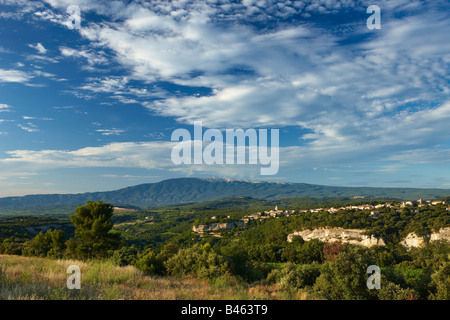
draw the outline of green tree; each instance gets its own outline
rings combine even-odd
[[[325,243],[320,241],[316,239],[314,239],[304,243],[299,249],[298,253],[297,258],[298,263],[305,264],[316,262],[322,263],[324,260],[324,254],[323,252]]]
[[[446,262],[437,272],[432,275],[431,288],[431,293],[429,297],[430,300],[450,300],[450,263]]]
[[[48,230],[45,234],[42,232],[38,233],[34,238],[25,242],[22,252],[22,255],[43,257],[60,258],[62,257],[65,249],[64,239],[66,234],[61,230]]]
[[[163,261],[166,261],[177,253],[179,249],[178,245],[175,243],[170,242],[165,244],[164,245],[159,254],[158,253],[158,258]]]
[[[69,217],[75,228],[75,237],[81,241],[83,245],[78,249],[84,257],[89,258],[104,257],[108,255],[109,251],[116,249],[119,245],[119,234],[112,231],[113,224],[111,220],[113,213],[113,207],[111,204],[100,201],[88,201],[86,205],[80,206],[76,208],[76,215]]]
[[[23,254],[22,253],[23,247],[23,243],[17,238],[13,236],[10,237],[5,239],[4,239],[2,243],[0,245],[0,254],[17,255]]]
[[[403,288],[398,284],[393,283],[383,279],[383,284],[377,294],[379,300],[413,300],[417,299],[418,294],[414,290],[410,288]]]
[[[65,258],[72,259],[83,259],[85,256],[84,252],[87,250],[84,245],[80,240],[73,238],[69,238],[65,243],[66,249],[64,254]]]
[[[49,239],[50,245],[50,249],[47,253],[47,257],[56,258],[62,258],[64,254],[65,248],[65,235],[64,231],[60,230],[50,230],[46,233]]]
[[[314,288],[315,293],[321,298],[333,300],[362,300],[375,298],[377,289],[369,290],[367,287],[367,280],[368,276],[367,271],[368,266],[374,264],[374,260],[369,258],[364,252],[356,249],[352,249],[348,251],[335,256],[334,261],[328,261],[324,266],[322,273],[317,279]]]

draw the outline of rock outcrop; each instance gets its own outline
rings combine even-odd
[[[205,225],[201,225],[193,226],[193,231],[199,233],[212,232],[219,231],[225,229],[229,229],[240,226],[244,228],[245,224],[243,220],[238,220],[234,221],[221,223],[216,223]]]
[[[356,244],[367,247],[371,247],[375,245],[385,246],[385,242],[382,239],[372,236],[362,234],[367,230],[358,229],[328,228],[319,228],[311,230],[306,230],[298,231],[288,235],[287,239],[290,243],[295,236],[301,236],[305,241],[309,241],[313,239],[317,239],[324,242],[331,242],[340,241],[344,243]],[[439,232],[436,232],[429,235],[419,236],[414,233],[409,233],[400,243],[409,251],[411,248],[422,247],[429,241],[445,240],[450,241],[450,227],[440,229]]]
[[[319,228],[312,230],[306,230],[298,231],[288,235],[288,241],[291,242],[294,236],[301,236],[305,241],[309,241],[313,239],[317,239],[324,242],[333,242],[340,241],[346,243],[361,245],[366,247],[370,247],[376,245],[384,246],[385,244],[383,240],[373,236],[365,235],[361,234],[367,231],[366,230],[360,229],[327,228],[326,228]]]
[[[438,232],[431,233],[430,235],[422,236],[418,236],[417,234],[413,233],[409,233],[400,243],[404,246],[409,250],[412,248],[422,247],[423,246],[429,241],[445,240],[450,241],[450,227],[440,229]]]
[[[408,250],[409,250],[412,248],[421,247],[425,245],[426,241],[426,237],[424,236],[418,236],[418,235],[414,233],[410,233],[399,243],[402,245]]]
[[[445,240],[450,241],[450,227],[446,227],[439,230],[440,231],[436,233],[432,233],[430,236],[430,241],[443,240]]]

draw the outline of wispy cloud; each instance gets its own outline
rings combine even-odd
[[[47,49],[40,43],[35,43],[37,44],[30,44],[28,45],[29,47],[34,49],[38,51],[39,54],[45,54],[47,53]]]
[[[13,107],[7,104],[0,104],[0,112],[10,112],[12,108]]]
[[[93,66],[98,65],[103,65],[108,63],[108,60],[104,51],[98,50],[95,51],[91,49],[76,49],[65,47],[60,47],[60,52],[64,57],[81,58],[87,61],[89,66],[88,70],[90,70]],[[86,68],[85,66],[82,68]]]
[[[116,136],[121,134],[127,131],[123,129],[119,129],[113,128],[111,129],[99,129],[95,130],[95,131],[100,133],[105,136],[109,136],[114,135]]]
[[[40,117],[26,116],[22,116],[22,119],[27,120],[35,120],[50,121],[55,120],[55,119],[47,117]]]
[[[34,77],[32,76],[26,72],[20,70],[10,69],[1,69],[0,67],[0,82],[12,82],[23,83],[27,83]]]
[[[121,167],[128,168],[132,167],[152,169],[166,167],[170,166],[170,150],[174,143],[170,142],[143,142],[141,143],[129,142],[123,143],[113,143],[98,147],[88,147],[72,151],[60,150],[43,150],[39,151],[27,150],[22,150],[8,151],[9,158],[0,159],[0,163],[7,165],[21,166],[22,163],[25,167],[30,165],[37,169],[45,169],[67,167]]]
[[[27,125],[18,124],[18,127],[23,130],[27,132],[32,133],[38,132],[40,131],[36,124],[30,123],[25,124]]]

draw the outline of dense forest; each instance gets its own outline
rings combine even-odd
[[[249,222],[246,226],[221,231],[218,236],[198,235],[192,231],[192,226],[213,217],[237,219],[254,212],[253,208],[227,208],[212,206],[190,206],[113,214],[113,207],[100,201],[96,202],[89,201],[86,205],[78,207],[69,218],[13,217],[0,219],[0,254],[44,257],[50,259],[110,260],[117,266],[132,265],[149,275],[179,277],[192,276],[201,279],[214,279],[226,276],[245,283],[262,283],[266,285],[274,285],[288,292],[303,292],[312,299],[450,299],[450,244],[446,241],[433,241],[420,248],[414,248],[408,251],[398,242],[410,232],[425,235],[450,225],[450,216],[444,205],[427,206],[420,208],[380,208],[378,216],[374,217],[362,210],[343,210],[333,213],[326,211],[315,213],[305,212],[292,215]],[[340,243],[325,243],[317,240],[305,241],[300,237],[295,237],[293,242],[287,242],[287,235],[297,230],[326,226],[365,229],[367,234],[375,235],[384,239],[387,246],[375,246],[370,248]],[[371,264],[381,267],[382,285],[380,290],[368,290],[366,282],[368,275],[366,271]]]

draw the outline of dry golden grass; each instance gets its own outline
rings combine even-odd
[[[147,276],[133,266],[120,267],[115,266],[109,261],[93,261],[85,262],[73,260],[53,260],[45,258],[0,255],[0,299],[31,299],[35,300],[44,299],[48,300],[73,299],[104,300],[115,300],[119,299],[134,300],[237,300],[297,299],[306,299],[303,293],[289,294],[278,289],[276,285],[269,286],[260,284],[252,285],[240,282],[232,277],[226,276],[208,281],[190,277],[180,278]],[[69,290],[66,286],[67,279],[70,275],[65,272],[70,265],[76,265],[80,267],[81,273],[81,290]]]

